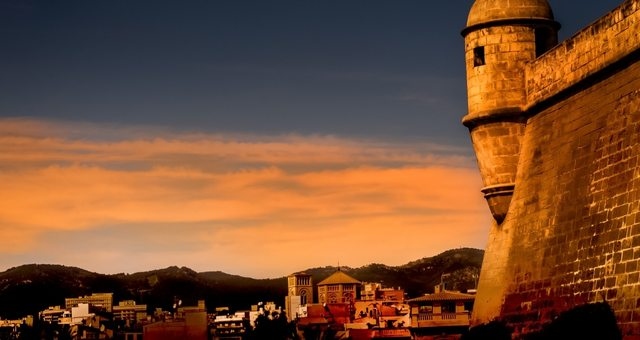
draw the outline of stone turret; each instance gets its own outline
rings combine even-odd
[[[467,77],[468,101],[468,113],[463,119],[463,124],[469,128],[484,186],[482,190],[494,218],[498,224],[502,223],[508,211],[514,189],[521,142],[524,133],[526,118],[525,64],[535,59],[541,54],[557,44],[557,32],[560,25],[555,21],[550,7],[546,0],[476,0],[470,11],[466,27],[462,32],[465,42],[465,54]]]

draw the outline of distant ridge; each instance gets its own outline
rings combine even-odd
[[[179,297],[187,305],[196,303],[198,299],[205,299],[207,307],[228,306],[234,309],[246,309],[259,301],[272,301],[282,305],[287,289],[286,277],[271,279],[256,279],[229,274],[218,271],[196,272],[187,267],[172,266],[165,268],[129,274],[99,274],[75,267],[45,264],[28,264],[8,269],[0,274],[0,317],[5,318],[21,317],[30,314],[34,315],[51,305],[64,305],[64,298],[91,294],[97,292],[113,292],[115,301],[133,299],[140,303],[147,304],[150,311],[157,307],[169,310],[175,297]],[[484,253],[482,249],[460,248],[446,251],[433,257],[427,257],[396,267],[379,264],[371,264],[357,268],[339,267],[346,273],[363,282],[381,282],[388,287],[403,287],[409,297],[415,297],[433,291],[433,287],[440,282],[442,273],[450,274],[445,281],[447,289],[465,290],[474,287]],[[302,270],[313,276],[314,282],[319,282],[337,270],[337,267],[329,266]]]

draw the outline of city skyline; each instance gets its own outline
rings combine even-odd
[[[0,199],[0,233],[5,240],[0,270],[26,263],[58,263],[106,273],[141,271],[173,265],[187,266],[199,271],[216,270],[257,278],[280,277],[300,269],[339,263],[355,267],[375,262],[398,265],[456,247],[484,248],[491,217],[480,192],[481,183],[467,132],[459,120],[467,111],[461,30],[472,1],[442,3],[367,1],[302,4],[298,2],[194,2],[185,7],[169,1],[128,3],[82,2],[8,1],[0,4],[0,38],[6,51],[0,56],[2,100],[0,107],[0,182],[4,184]],[[561,41],[616,6],[620,1],[585,2],[578,13],[565,1],[549,1],[562,25]]]

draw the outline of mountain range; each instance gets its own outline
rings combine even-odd
[[[123,300],[134,300],[139,304],[147,304],[149,312],[159,307],[169,311],[176,299],[182,300],[184,305],[195,305],[197,301],[204,299],[208,308],[226,306],[234,310],[246,309],[260,301],[273,301],[278,305],[282,305],[287,291],[287,277],[272,279],[256,279],[229,274],[218,271],[196,272],[186,267],[171,266],[167,268],[129,274],[101,274],[74,267],[45,264],[28,264],[8,269],[0,274],[0,318],[18,318],[29,314],[34,315],[50,306],[64,305],[64,297],[74,297],[103,292],[114,292],[114,303]],[[375,263],[356,268],[330,266],[306,269],[306,273],[311,274],[316,284],[339,269],[362,282],[380,282],[385,287],[402,287],[410,299],[433,291],[434,287],[442,281],[447,289],[464,291],[475,287],[484,252],[482,249],[460,248],[446,251],[436,256],[423,258],[400,266],[389,266]]]

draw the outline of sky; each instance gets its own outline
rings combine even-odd
[[[0,270],[28,263],[64,264],[102,273],[128,273],[179,265],[202,271],[216,270],[257,278],[275,278],[315,266],[338,265],[356,267],[372,263],[399,265],[457,247],[484,248],[491,220],[480,191],[481,182],[466,128],[459,121],[467,113],[462,31],[472,0],[337,0],[313,1],[287,0],[93,1],[0,0],[0,238]],[[549,0],[557,20],[563,25],[559,35],[562,41],[618,5],[620,0],[587,0],[583,1]]]

